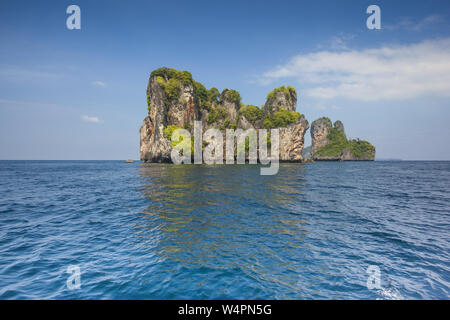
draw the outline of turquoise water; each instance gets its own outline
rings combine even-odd
[[[0,299],[115,299],[424,299],[450,299],[450,162],[331,162],[304,164],[282,164],[276,176],[259,176],[259,167],[247,165],[219,166],[179,166],[159,164],[127,164],[121,161],[0,161]],[[77,265],[81,272],[79,289],[69,290],[66,284],[68,265]],[[368,275],[365,270],[372,264],[380,269],[381,288],[369,290],[366,285]]]

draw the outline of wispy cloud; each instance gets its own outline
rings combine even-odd
[[[355,35],[351,34],[347,34],[341,33],[341,34],[334,36],[328,41],[323,44],[318,45],[318,49],[322,49],[325,48],[335,50],[348,50],[349,48],[349,42],[355,38]]]
[[[416,20],[410,17],[406,17],[400,18],[398,22],[394,24],[387,24],[383,26],[383,29],[392,30],[402,30],[417,31],[421,31],[432,26],[440,23],[445,21],[444,17],[438,14],[434,14],[424,18],[420,20]]]
[[[407,45],[385,46],[374,49],[329,51],[320,51],[293,57],[289,62],[263,74],[261,81],[264,84],[270,83],[276,80],[294,78],[308,88],[302,91],[306,95],[317,98],[328,99],[339,97],[365,101],[372,101],[385,99],[404,100],[427,94],[450,96],[450,38]]]
[[[95,116],[89,116],[85,115],[81,117],[83,121],[89,122],[92,123],[99,123],[101,122],[99,118]]]
[[[340,109],[337,105],[330,103],[327,100],[327,103],[324,102],[326,101],[320,100],[311,106],[319,110],[336,110]]]
[[[50,72],[42,70],[30,69],[19,67],[5,67],[0,69],[0,77],[5,79],[17,81],[18,80],[25,81],[36,80],[57,79],[62,77],[62,75],[57,73]]]
[[[92,85],[98,87],[103,87],[103,88],[107,87],[107,84],[105,82],[99,81],[94,81],[93,80]]]

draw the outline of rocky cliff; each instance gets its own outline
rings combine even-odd
[[[280,142],[279,149],[279,155],[280,161],[286,161],[299,162],[303,160],[302,151],[304,144],[304,135],[309,126],[308,122],[302,114],[295,112],[297,100],[297,94],[294,88],[284,86],[273,90],[267,95],[267,100],[262,109],[256,106],[242,104],[239,92],[231,89],[224,89],[221,94],[218,89],[214,88],[207,90],[201,83],[194,80],[189,72],[166,68],[160,68],[151,73],[147,88],[147,95],[148,115],[145,119],[140,129],[140,159],[145,162],[171,162],[171,153],[172,145],[170,140],[172,131],[177,128],[183,128],[189,130],[193,135],[194,121],[201,121],[203,132],[210,128],[216,128],[221,130],[241,128],[245,130],[252,128],[257,130],[262,129],[280,128],[279,135]]]
[[[314,121],[311,125],[312,151],[312,158],[317,161],[324,161],[328,160],[335,161],[373,161],[375,157],[375,147],[367,141],[356,139],[348,140],[346,136],[344,126],[342,122],[338,120],[333,125],[330,119],[325,116]]]

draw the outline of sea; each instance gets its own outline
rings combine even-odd
[[[184,165],[132,163],[121,161],[0,161],[0,299],[450,299],[450,162],[432,161],[398,161],[290,163],[281,164],[277,175],[261,177],[259,165]]]

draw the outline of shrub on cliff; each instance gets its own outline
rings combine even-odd
[[[165,67],[160,68],[156,69],[151,72],[151,77],[158,76],[165,78],[166,78],[168,74],[170,69]]]
[[[220,94],[219,90],[216,88],[214,87],[209,90],[208,91],[208,100],[212,103],[217,103],[219,102]]]
[[[241,107],[239,111],[239,115],[241,115],[245,116],[246,119],[252,123],[253,123],[258,120],[261,120],[263,116],[263,112],[259,107],[252,105],[245,105]]]
[[[337,128],[330,128],[327,138],[329,141],[329,143],[318,150],[314,153],[318,156],[333,157],[339,157],[346,148],[350,150],[353,155],[357,158],[368,158],[372,156],[375,152],[375,148],[370,142],[362,140],[357,139],[353,140],[348,140],[342,132]]]
[[[217,106],[211,109],[208,115],[207,121],[209,125],[210,124],[217,123],[218,121],[226,118],[227,114],[226,108],[220,105],[217,105]]]
[[[166,139],[171,140],[172,135],[173,133],[176,129],[180,129],[181,128],[174,125],[170,125],[163,129],[163,135]]]
[[[183,84],[187,85],[193,81],[191,73],[187,71],[181,71],[171,68],[163,67],[152,71],[151,76],[151,77],[156,76],[162,77],[166,82],[170,79],[176,79],[183,83]]]
[[[265,119],[263,123],[263,128],[269,129],[272,128],[285,127],[290,124],[295,123],[298,119],[302,115],[298,112],[289,111],[285,109],[280,109],[280,110],[276,112],[272,115],[268,115]]]
[[[200,109],[208,109],[210,105],[208,97],[208,92],[204,85],[202,83],[194,81],[194,87],[195,97],[197,101],[197,104]]]
[[[213,105],[218,103],[220,95],[220,93],[218,89],[214,87],[208,90],[205,87],[202,83],[194,81],[194,88],[195,94],[199,108],[202,109],[210,110]]]
[[[157,75],[156,80],[161,87],[164,91],[167,98],[170,101],[178,99],[180,93],[180,89],[181,89],[179,80],[175,78],[172,78],[166,81],[163,77]]]
[[[364,157],[369,157],[375,153],[375,148],[370,142],[363,140],[356,139],[354,140],[350,140],[349,143],[349,148],[353,154],[355,156],[359,158]]]
[[[233,89],[224,89],[225,93],[224,96],[226,100],[237,103],[240,103],[241,99],[240,93],[237,91]]]
[[[290,99],[291,95],[297,94],[296,91],[296,89],[291,86],[285,87],[286,86],[281,86],[281,87],[273,89],[272,91],[268,93],[267,98],[267,100],[275,98],[277,93],[279,92],[283,92],[286,96],[287,99]]]
[[[171,142],[172,147],[174,147],[180,144],[182,145],[180,147],[184,146],[183,145],[183,137],[181,136],[178,141],[172,141],[172,136],[173,132],[177,129],[181,129],[181,128],[174,125],[170,125],[163,129],[163,136]],[[191,155],[195,154],[194,153],[194,137],[192,136],[190,142],[186,141],[185,143],[187,143],[190,145],[191,151]],[[183,129],[188,129],[185,124],[185,128]]]
[[[319,156],[338,157],[349,144],[346,138],[338,129],[334,128],[330,128],[327,138],[329,141],[329,143],[318,150],[314,153]]]
[[[332,123],[331,119],[328,117],[321,117],[312,122],[314,123],[318,123],[316,122],[324,121],[326,124],[326,126],[331,127],[333,126]]]
[[[191,73],[187,71],[180,71],[175,69],[163,67],[155,70],[151,73],[151,77],[156,77],[156,80],[163,89],[165,93],[168,101],[175,100],[179,97],[181,86],[181,84],[186,85],[193,83],[193,81]]]
[[[167,96],[169,100],[174,100],[178,99],[181,87],[180,88],[180,84],[179,80],[175,78],[172,78],[168,80],[164,88],[166,95]]]

